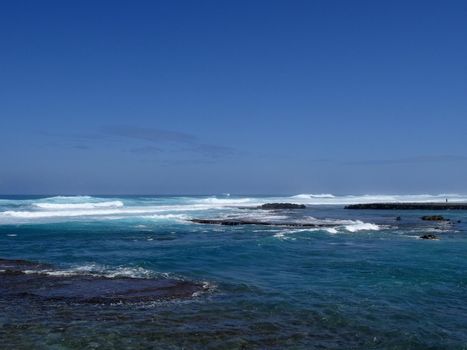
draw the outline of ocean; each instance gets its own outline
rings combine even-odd
[[[467,213],[463,211],[444,211],[351,210],[343,208],[346,204],[384,202],[467,202],[467,196],[452,194],[430,195],[358,195],[304,194],[288,196],[238,196],[224,194],[207,196],[0,196],[0,258],[7,262],[23,266],[20,273],[0,269],[0,349],[385,349],[467,349]],[[198,289],[169,298],[113,301],[81,298],[98,281],[113,282],[130,284],[143,280],[168,280]],[[190,219],[224,219],[268,222],[274,225],[215,225],[192,223]],[[255,210],[263,203],[304,203],[307,209]],[[421,221],[421,215],[440,214],[451,221],[433,222]],[[316,227],[288,227],[280,223],[316,223]],[[439,240],[419,239],[424,234],[435,234]],[[28,270],[29,263],[42,264]],[[36,275],[41,279],[27,279]]]

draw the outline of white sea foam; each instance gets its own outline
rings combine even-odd
[[[168,277],[168,275],[163,273],[159,273],[139,267],[110,267],[103,265],[93,264],[71,267],[67,269],[57,270],[26,270],[22,272],[32,274],[37,273],[46,274],[52,276],[78,276],[85,275],[112,278],[119,277],[142,278],[164,277]]]
[[[324,219],[322,220],[310,217],[308,219],[300,222],[306,223],[323,224],[330,224],[337,225],[334,227],[318,227],[314,228],[292,229],[288,229],[277,232],[274,235],[275,238],[284,239],[292,239],[291,235],[296,233],[307,232],[318,232],[316,231],[326,232],[332,234],[342,233],[346,231],[354,233],[360,231],[378,231],[382,228],[380,226],[372,223],[368,223],[358,220],[344,220]]]
[[[154,214],[154,219],[158,217],[155,214],[163,212],[173,211],[177,212],[182,211],[194,211],[211,209],[211,207],[199,205],[187,206],[188,205],[178,206],[175,205],[171,206],[140,206],[120,208],[102,208],[71,210],[73,209],[61,210],[44,210],[40,211],[20,210],[22,211],[8,210],[0,213],[0,218],[38,219],[65,218],[88,217],[107,217],[120,215],[121,216],[141,216]],[[159,218],[168,218],[168,216],[163,217],[161,215]]]
[[[106,208],[119,208],[124,206],[123,202],[119,201],[109,201],[107,202],[99,202],[69,203],[33,203],[33,206],[44,209],[53,209],[57,210],[68,209],[83,209]]]
[[[335,228],[328,228],[324,229],[325,231],[331,234],[335,234],[338,233],[337,229]]]
[[[0,224],[14,224],[26,222],[52,222],[68,220],[80,220],[80,218],[111,219],[123,219],[131,217],[143,217],[155,220],[184,220],[195,213],[204,216],[221,215],[227,217],[241,216],[261,220],[275,221],[286,219],[285,214],[272,211],[256,210],[249,212],[235,207],[254,207],[269,202],[289,202],[305,204],[311,208],[315,205],[343,205],[357,203],[384,202],[444,202],[447,197],[450,202],[467,202],[467,196],[458,194],[420,195],[352,195],[340,196],[329,194],[299,194],[291,197],[198,197],[157,197],[135,198],[103,198],[87,196],[61,196],[32,200],[3,200],[0,204]],[[360,230],[357,225],[353,225],[349,230]]]
[[[352,224],[346,225],[344,226],[347,231],[352,232],[365,231],[363,230],[377,231],[381,229],[378,225],[371,223],[366,223],[359,220],[357,220]]]
[[[335,196],[331,194],[300,194],[290,197],[292,198],[303,199],[320,198],[335,198]]]
[[[190,219],[190,216],[183,214],[153,214],[155,215],[144,216],[142,217],[146,219],[161,220],[172,220],[185,222],[186,220]]]
[[[141,214],[150,213],[152,210],[140,209],[132,209],[122,210],[114,209],[92,210],[86,210],[76,210],[34,211],[5,211],[0,213],[0,217],[8,217],[26,219],[56,218],[70,217],[93,216],[103,216],[123,214]]]
[[[250,198],[224,198],[210,197],[208,198],[199,199],[195,199],[192,201],[199,203],[213,204],[217,206],[221,205],[222,206],[236,206],[242,204],[248,204],[255,205],[259,203],[258,199]]]
[[[179,198],[169,200],[165,203],[159,199],[155,200],[151,199],[145,199],[141,200],[133,199],[130,204],[124,205],[122,201],[104,201],[91,197],[80,197],[79,199],[66,197],[53,197],[32,203],[32,211],[29,202],[25,202],[24,207],[0,211],[0,224],[14,224],[19,222],[39,220],[43,222],[52,222],[57,220],[72,219],[78,219],[81,217],[92,217],[110,219],[144,216],[154,216],[150,219],[173,219],[182,220],[187,218],[186,214],[183,216],[177,213],[183,212],[187,213],[197,211],[205,211],[213,209],[228,210],[232,210],[232,206],[247,203],[250,199],[241,199],[225,200],[214,198],[195,199],[193,198]]]
[[[296,239],[292,237],[289,235],[295,234],[293,233],[307,232],[311,232],[316,231],[319,229],[309,228],[307,229],[289,229],[277,232],[274,235],[275,238],[284,239]]]
[[[226,219],[236,219],[249,220],[262,221],[275,222],[288,219],[290,216],[272,213],[268,211],[258,210],[251,211],[241,211],[234,213],[229,213],[221,218]]]
[[[359,195],[344,195],[340,196],[329,194],[301,194],[289,197],[288,198],[293,201],[304,204],[313,205],[343,205],[365,203],[397,202],[443,202],[447,199],[451,202],[467,202],[467,195],[453,194],[444,194],[432,195],[428,194],[410,195],[373,195],[369,194]]]
[[[83,195],[85,196],[56,196],[43,198],[37,201],[45,202],[60,203],[79,203],[91,201],[95,200],[99,200],[101,198],[89,196]]]
[[[217,290],[217,285],[206,281],[203,281],[202,284],[202,290],[194,292],[192,295],[192,297],[198,297],[207,292],[213,292],[216,288]]]

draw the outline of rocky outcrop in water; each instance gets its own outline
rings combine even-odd
[[[445,219],[443,216],[439,215],[432,215],[430,216],[422,216],[421,219],[425,221],[449,221],[449,219]]]
[[[337,227],[337,224],[315,223],[289,222],[273,222],[256,220],[232,219],[192,219],[188,221],[195,223],[201,224],[220,225],[232,226],[245,225],[257,225],[274,226],[297,227],[309,227],[313,228],[326,227]]]
[[[363,204],[354,204],[345,206],[345,209],[367,209],[390,210],[467,210],[467,203],[367,203]]]
[[[304,209],[307,207],[303,204],[285,203],[267,203],[257,207],[257,209],[264,209],[268,210],[270,209],[274,210],[279,209]]]
[[[421,239],[432,240],[436,240],[440,239],[435,235],[431,234],[428,234],[420,236]]]
[[[122,277],[111,277],[81,274],[72,275],[64,274],[48,265],[21,260],[12,260],[0,259],[0,296],[14,298],[38,298],[44,300],[60,300],[81,303],[96,303],[101,304],[154,301],[189,298],[205,289],[201,283],[171,279],[153,279]]]

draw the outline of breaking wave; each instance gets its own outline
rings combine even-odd
[[[259,203],[261,202],[257,200],[259,199],[251,198],[223,198],[211,197],[207,198],[194,200],[195,202],[202,203],[220,205],[226,205],[226,206],[230,205],[249,204],[254,205]]]
[[[376,224],[372,223],[368,223],[358,220],[321,220],[309,218],[314,220],[315,223],[328,224],[335,224],[335,227],[324,227],[310,228],[290,229],[282,230],[274,234],[274,237],[285,240],[289,239],[293,239],[293,234],[307,232],[326,232],[330,234],[335,234],[349,232],[353,233],[361,231],[379,231],[382,227]]]
[[[118,208],[124,206],[123,202],[119,201],[109,201],[107,202],[99,202],[95,203],[91,202],[79,203],[33,203],[33,206],[44,209],[54,209],[58,210],[65,209],[82,209],[105,208]]]
[[[290,197],[292,198],[303,199],[320,198],[335,198],[335,196],[331,194],[300,194]]]
[[[372,223],[366,223],[359,220],[358,220],[353,223],[348,225],[344,226],[347,231],[352,232],[364,231],[367,230],[376,231],[380,230],[380,226],[377,225]]]
[[[311,208],[316,205],[345,205],[359,203],[386,202],[443,202],[447,199],[451,202],[467,202],[467,195],[449,194],[429,195],[427,194],[415,195],[347,195],[341,196],[330,194],[300,194],[288,197],[252,196],[248,197],[244,196],[166,197],[116,197],[112,198],[85,196],[59,196],[37,199],[0,199],[0,224],[13,224],[35,222],[48,222],[85,219],[105,219],[152,216],[152,220],[163,219],[181,220],[180,214],[186,215],[185,219],[192,213],[198,215],[238,215],[243,209],[242,216],[250,216],[265,220],[280,220],[283,213],[274,213],[270,211],[252,211],[248,214],[244,208],[253,208],[259,205],[270,202],[289,202],[306,205]],[[351,225],[349,230],[359,230],[358,225]]]
[[[443,202],[447,199],[451,202],[467,202],[467,195],[453,194],[444,194],[432,195],[428,194],[408,195],[373,195],[369,194],[359,195],[344,195],[340,196],[329,194],[299,194],[294,196],[288,197],[292,201],[310,205],[344,205],[370,203],[393,202]]]
[[[6,217],[26,219],[58,218],[70,217],[93,216],[108,216],[112,215],[133,214],[142,214],[151,213],[151,210],[137,209],[129,209],[125,210],[113,209],[104,209],[102,210],[69,210],[47,211],[5,211],[0,213],[0,217]]]

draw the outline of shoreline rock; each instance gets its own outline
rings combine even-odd
[[[345,209],[363,209],[386,210],[467,210],[467,203],[433,203],[435,202],[427,203],[403,203],[395,202],[393,203],[374,203],[354,204],[345,206]]]

